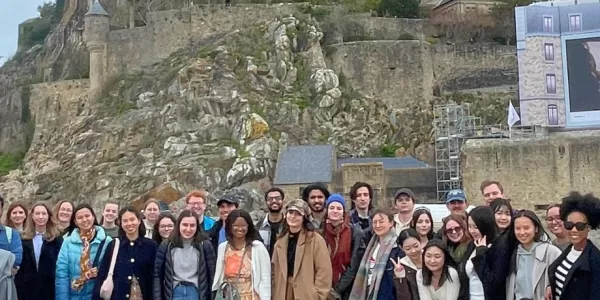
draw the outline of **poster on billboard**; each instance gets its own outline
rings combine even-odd
[[[600,126],[600,17],[600,2],[582,1],[554,1],[535,3],[529,6],[516,8],[515,15],[517,34],[517,52],[519,68],[519,96],[522,124],[532,126],[536,125],[575,128]]]

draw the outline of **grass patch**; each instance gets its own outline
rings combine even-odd
[[[381,146],[379,153],[381,157],[395,157],[395,151],[401,147],[395,144],[385,144]]]
[[[24,152],[20,152],[16,153],[0,153],[0,176],[2,176],[6,175],[12,170],[19,168],[22,164],[25,154]]]

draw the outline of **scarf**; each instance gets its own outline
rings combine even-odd
[[[352,255],[351,243],[352,237],[351,229],[348,224],[344,221],[340,226],[336,227],[329,223],[325,223],[324,234],[329,251],[332,265],[333,276],[331,281],[334,287],[350,264]]]
[[[94,226],[92,229],[87,231],[79,231],[80,237],[82,241],[83,245],[79,266],[80,266],[80,276],[71,283],[71,288],[76,291],[80,291],[88,280],[92,279],[91,271],[92,267],[90,260],[90,250],[91,242],[96,234]]]
[[[359,268],[355,278],[354,284],[350,295],[349,300],[363,300],[368,299],[373,300],[377,300],[377,294],[392,249],[396,246],[397,238],[398,236],[392,228],[388,234],[381,240],[378,236],[374,236],[369,243],[361,260]],[[378,243],[380,245],[377,253],[376,262],[372,270],[373,282],[369,287],[368,285],[369,261]]]

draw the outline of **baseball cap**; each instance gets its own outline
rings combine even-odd
[[[415,199],[414,194],[411,189],[405,188],[400,188],[395,194],[394,199],[397,199],[400,195],[405,194],[407,195],[414,200]]]
[[[239,201],[235,198],[230,196],[224,196],[218,199],[217,206],[221,205],[224,202],[231,204],[233,204],[237,207],[239,205]]]
[[[466,201],[466,197],[464,191],[460,189],[454,189],[449,191],[446,197],[446,203],[453,201]]]

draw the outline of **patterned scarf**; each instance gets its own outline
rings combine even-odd
[[[391,251],[396,245],[398,236],[392,228],[388,234],[381,240],[377,235],[373,236],[366,249],[365,254],[362,259],[353,285],[349,300],[362,300],[366,299],[375,300],[377,299],[377,294]],[[373,282],[369,287],[368,285],[369,261],[378,243],[381,244],[380,245],[376,258],[376,262],[372,270]]]
[[[90,260],[90,250],[91,242],[95,235],[95,229],[93,226],[92,229],[87,231],[79,231],[80,237],[82,241],[83,245],[82,253],[80,259],[80,277],[74,280],[71,284],[71,288],[76,291],[80,291],[88,280],[92,279],[91,271],[92,267]],[[100,249],[97,251],[101,251]]]
[[[352,238],[351,229],[345,220],[340,226],[336,227],[329,223],[325,223],[325,238],[329,250],[332,266],[333,273],[332,282],[333,286],[335,286],[344,272],[350,265],[352,255],[351,242]]]

